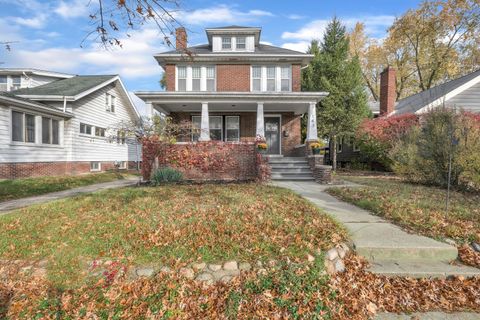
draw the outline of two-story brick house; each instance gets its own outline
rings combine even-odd
[[[327,93],[319,92],[301,92],[301,68],[309,63],[313,55],[260,43],[261,28],[230,26],[205,29],[209,44],[188,47],[185,28],[176,29],[176,50],[156,54],[155,58],[166,73],[166,91],[136,92],[136,95],[146,102],[147,112],[151,115],[156,111],[169,115],[174,119],[191,121],[196,126],[200,128],[199,133],[180,138],[182,142],[218,140],[226,142],[253,142],[257,136],[265,137],[268,147],[267,154],[274,155],[294,156],[303,153],[301,134],[301,115],[308,113],[307,141],[317,141],[316,104]]]

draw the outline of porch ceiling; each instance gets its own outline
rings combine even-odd
[[[226,112],[230,113],[241,112],[257,112],[257,103],[249,102],[233,102],[229,103],[209,102],[209,112]],[[201,103],[189,102],[185,103],[171,103],[167,104],[157,103],[153,103],[153,107],[158,111],[167,113],[174,112],[201,112],[202,107]],[[264,112],[272,113],[273,112],[293,112],[296,114],[305,114],[308,110],[308,103],[264,103]]]

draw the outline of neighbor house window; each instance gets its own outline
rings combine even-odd
[[[359,152],[360,150],[360,148],[358,144],[356,143],[354,138],[352,138],[351,141],[352,147],[354,152]]]
[[[120,161],[119,164],[119,169],[127,169],[127,162],[125,161]]]
[[[105,137],[105,128],[97,127],[95,127],[95,136],[101,137]]]
[[[45,117],[42,117],[42,143],[45,144],[59,144],[59,121],[57,120]]]
[[[113,112],[115,112],[115,109],[116,97],[112,95],[107,93],[106,96],[106,111]]]
[[[124,131],[117,131],[117,144],[125,144],[126,142],[126,136]]]
[[[290,66],[282,66],[281,69],[281,91],[290,91],[290,83],[291,71]]]
[[[35,143],[35,116],[28,114],[22,112],[12,111],[12,141],[22,142]]]
[[[246,38],[244,37],[237,37],[236,40],[236,49],[238,49],[242,50],[246,49]]]
[[[258,66],[253,66],[252,69],[252,91],[261,91],[262,73],[262,67]]]
[[[210,139],[214,141],[219,141],[223,140],[223,116],[210,116],[209,119]],[[200,136],[201,120],[201,116],[192,116],[192,123],[193,127],[192,134],[192,141],[198,141]]]
[[[239,141],[240,137],[240,129],[239,116],[227,116],[225,117],[226,127],[225,129],[226,133],[226,141]]]
[[[225,50],[230,50],[232,48],[231,41],[231,37],[223,37],[222,40],[222,49]]]
[[[80,133],[83,134],[91,135],[92,133],[92,127],[93,126],[89,125],[83,123],[80,123]]]
[[[186,85],[187,83],[187,68],[184,66],[180,67],[177,67],[178,75],[178,80],[177,91],[186,91],[187,87]]]
[[[8,80],[7,76],[0,76],[0,91],[7,91],[8,89],[8,85],[7,87],[8,81]]]
[[[21,77],[19,76],[11,76],[12,82],[12,86],[11,90],[16,90],[21,88]]]
[[[90,171],[100,171],[101,169],[101,163],[97,161],[92,161],[90,164]]]
[[[344,141],[343,140],[345,139],[341,138],[338,138],[337,136],[337,153],[341,153],[343,150],[343,145]]]
[[[275,91],[276,87],[275,85],[276,83],[276,67],[274,66],[268,66],[267,69],[267,91]]]
[[[192,91],[200,91],[201,89],[201,67],[192,67]]]
[[[215,91],[216,70],[214,66],[189,65],[187,66],[177,66],[177,91]]]
[[[207,67],[206,68],[206,90],[209,91],[215,91],[215,67],[213,66],[209,66]]]

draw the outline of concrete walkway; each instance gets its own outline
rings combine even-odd
[[[21,208],[29,206],[36,204],[39,204],[51,201],[75,196],[86,193],[90,193],[103,190],[123,187],[135,185],[138,181],[138,177],[129,177],[125,179],[102,183],[85,186],[62,191],[55,192],[42,195],[24,198],[2,202],[0,202],[0,216],[6,214],[10,211]]]
[[[475,313],[461,312],[452,313],[436,312],[426,312],[424,313],[415,313],[408,315],[404,314],[380,313],[376,315],[373,319],[376,320],[476,320],[480,319],[480,314]]]
[[[351,236],[356,252],[368,259],[371,264],[371,271],[380,274],[395,276],[428,277],[438,277],[442,278],[451,275],[473,276],[480,275],[480,269],[459,265],[453,265],[449,262],[456,260],[458,252],[455,247],[426,237],[408,233],[378,216],[374,215],[367,211],[339,200],[323,191],[331,186],[320,185],[314,182],[292,181],[276,181],[271,184],[290,189],[307,199],[332,216],[346,227]]]

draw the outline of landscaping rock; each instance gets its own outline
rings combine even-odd
[[[341,273],[345,271],[345,266],[343,260],[339,259],[337,259],[335,263],[335,272],[339,272]]]
[[[480,244],[475,242],[472,242],[471,247],[472,245],[472,247],[475,251],[480,252]]]
[[[221,265],[215,264],[209,264],[208,267],[208,269],[214,272],[219,270],[223,267]]]
[[[196,271],[201,271],[206,268],[206,263],[202,263],[204,262],[200,263],[196,263],[192,264],[192,268]]]
[[[45,278],[47,274],[47,270],[44,268],[37,268],[32,272],[32,276],[34,277]]]
[[[200,281],[205,282],[209,284],[212,284],[214,280],[214,276],[213,278],[212,274],[205,272],[201,273],[196,277],[197,282],[198,281]]]
[[[246,262],[241,263],[239,265],[239,269],[243,271],[248,271],[252,269],[250,268],[252,268],[250,264]]]
[[[160,272],[166,273],[170,273],[171,271],[172,270],[168,267],[166,266],[164,266],[160,268]]]
[[[140,277],[150,277],[154,275],[155,270],[153,268],[149,267],[144,267],[146,268],[138,268],[136,271],[136,275]]]
[[[180,268],[179,273],[182,276],[188,279],[193,279],[195,276],[194,272],[191,268],[187,268],[183,267],[184,268]]]
[[[336,249],[339,257],[342,259],[346,256],[346,254],[345,250],[341,247],[340,247]]]
[[[335,274],[335,266],[334,262],[329,260],[325,260],[325,269],[328,274],[331,275]]]
[[[48,260],[40,260],[37,264],[37,266],[41,268],[45,268],[47,266],[48,262]]]
[[[456,246],[457,245],[456,243],[453,239],[447,238],[445,240],[446,243],[452,245],[452,246]]]
[[[330,261],[333,261],[339,257],[338,252],[335,248],[333,248],[329,250],[326,255],[326,259]]]
[[[232,276],[226,275],[227,276],[223,276],[220,280],[221,282],[226,283],[230,282],[233,278]]]
[[[223,269],[228,271],[237,270],[238,270],[238,263],[235,261],[227,261],[229,262],[225,262],[223,266]]]

